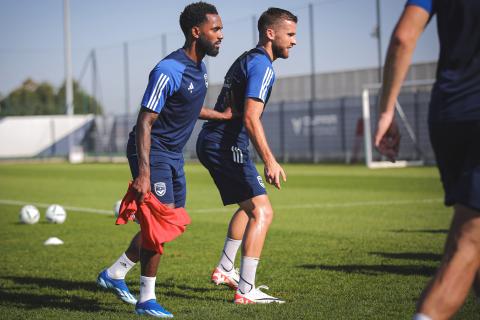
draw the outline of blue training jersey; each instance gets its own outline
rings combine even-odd
[[[436,15],[440,47],[440,53],[436,76],[436,82],[432,90],[429,117],[429,122],[443,122],[480,120],[480,0],[408,0],[406,5],[416,5],[426,10],[431,16]]]
[[[176,158],[181,157],[183,149],[192,132],[204,102],[208,85],[206,68],[203,62],[197,64],[187,56],[183,49],[178,49],[170,54],[158,63],[150,73],[148,84],[140,106],[159,114],[152,127],[151,134],[151,155],[165,155]],[[135,153],[135,126],[130,134],[127,150],[128,154]]]
[[[225,98],[227,94],[233,93],[233,97],[232,106],[238,114],[243,115],[245,99],[252,98],[263,102],[265,106],[268,101],[275,80],[275,76],[271,59],[262,47],[259,46],[243,54],[237,58],[228,71],[225,77],[223,87],[219,95],[214,109],[220,112],[225,111]],[[243,117],[238,117],[229,121],[209,121],[204,124],[203,129],[204,138],[215,143],[220,144],[222,148],[230,150],[231,146],[237,146],[245,150],[247,149],[249,142],[249,138],[243,123]]]

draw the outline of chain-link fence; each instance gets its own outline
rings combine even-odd
[[[271,149],[278,159],[283,162],[333,162],[352,163],[364,161],[364,157],[362,109],[362,101],[360,96],[313,101],[293,102],[280,102],[269,104],[265,110],[262,120]],[[94,124],[83,142],[84,151],[91,157],[124,157],[128,134],[136,120],[136,116],[99,116],[94,119]],[[426,124],[429,96],[428,92],[421,91],[402,94],[401,98],[403,102],[402,106],[408,118],[412,120],[412,124],[422,156],[427,163],[432,163],[434,159],[428,137],[428,132]],[[192,135],[184,150],[185,159],[196,159],[195,148],[196,139],[201,128],[202,121],[198,121]],[[406,140],[402,145],[400,157],[405,158],[418,158],[419,150],[416,145]]]

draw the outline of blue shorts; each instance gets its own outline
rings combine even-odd
[[[236,146],[232,146],[228,149],[223,148],[217,143],[210,142],[199,135],[196,147],[197,155],[200,161],[209,171],[220,193],[224,205],[235,204],[252,198],[256,196],[266,194],[266,191],[264,183],[249,155],[248,150],[242,150]]]
[[[183,158],[177,159],[172,159],[164,156],[150,155],[150,173],[151,191],[159,201],[165,204],[174,204],[176,208],[181,207],[185,207],[186,197],[186,182],[184,170],[184,163]],[[138,175],[138,159],[135,154],[127,156],[132,176],[135,179]]]
[[[461,204],[476,210],[480,212],[480,121],[472,121],[474,122],[436,123],[429,123],[430,138],[435,155],[445,193],[445,205],[450,206],[456,204]]]

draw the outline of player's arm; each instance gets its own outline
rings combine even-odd
[[[265,165],[264,172],[266,181],[279,189],[281,188],[280,181],[280,175],[286,182],[286,175],[283,169],[276,160],[267,142],[263,126],[261,120],[261,115],[265,104],[260,99],[246,98],[243,118],[244,124],[250,139]]]
[[[138,195],[137,200],[143,203],[144,196],[151,190],[150,177],[150,163],[151,137],[151,129],[166,101],[178,89],[181,78],[181,72],[184,70],[178,69],[177,65],[168,60],[162,60],[151,72],[149,76],[149,81],[141,103],[141,108],[137,117],[135,137],[139,173],[137,178],[135,178],[132,186]]]
[[[199,119],[204,120],[223,121],[232,119],[233,115],[231,107],[227,107],[223,112],[220,112],[210,108],[203,106],[199,115]]]
[[[399,131],[394,119],[395,104],[402,84],[406,76],[418,38],[423,31],[429,20],[429,13],[424,9],[415,5],[407,5],[395,28],[391,37],[384,67],[382,89],[380,101],[380,115],[375,136],[375,145],[381,153],[393,161],[397,155],[400,141],[400,136]]]
[[[224,111],[220,112],[210,108],[203,106],[201,111],[199,115],[199,119],[204,120],[222,121],[229,120],[237,116],[233,111],[233,102],[234,100],[232,91],[228,91],[225,95],[224,104],[226,106]]]
[[[141,108],[137,118],[136,127],[136,136],[135,134],[137,153],[139,174],[137,178],[134,179],[132,186],[137,193],[139,202],[143,202],[144,196],[149,192],[151,187],[150,180],[150,165],[149,161],[150,157],[151,139],[151,129],[153,124],[158,117],[158,114],[145,108]]]

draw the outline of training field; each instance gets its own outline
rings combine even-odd
[[[276,215],[267,240],[257,275],[257,285],[267,284],[271,294],[286,299],[285,305],[237,306],[232,304],[233,292],[225,287],[215,287],[208,280],[220,254],[233,207],[222,208],[218,194],[207,172],[199,164],[189,164],[186,168],[188,186],[187,209],[193,221],[183,236],[167,245],[157,278],[157,299],[179,319],[409,319],[414,311],[415,302],[425,284],[437,269],[450,218],[450,209],[443,208],[440,182],[435,168],[420,168],[369,170],[361,166],[305,165],[286,165],[288,180],[280,191],[268,188]],[[130,177],[127,164],[0,164],[0,319],[134,319],[133,306],[122,304],[113,294],[98,290],[95,281],[98,272],[113,262],[126,248],[138,225],[115,226],[112,207],[125,191]],[[18,211],[21,206],[13,201],[37,204],[43,216],[37,225],[18,224]],[[67,207],[68,218],[63,226],[46,223],[42,204],[58,203]],[[479,309],[472,293],[456,319],[478,319]],[[138,295],[139,265],[126,278],[131,290]],[[64,246],[44,246],[43,242],[53,235],[65,241]],[[81,208],[96,208],[96,214]]]

